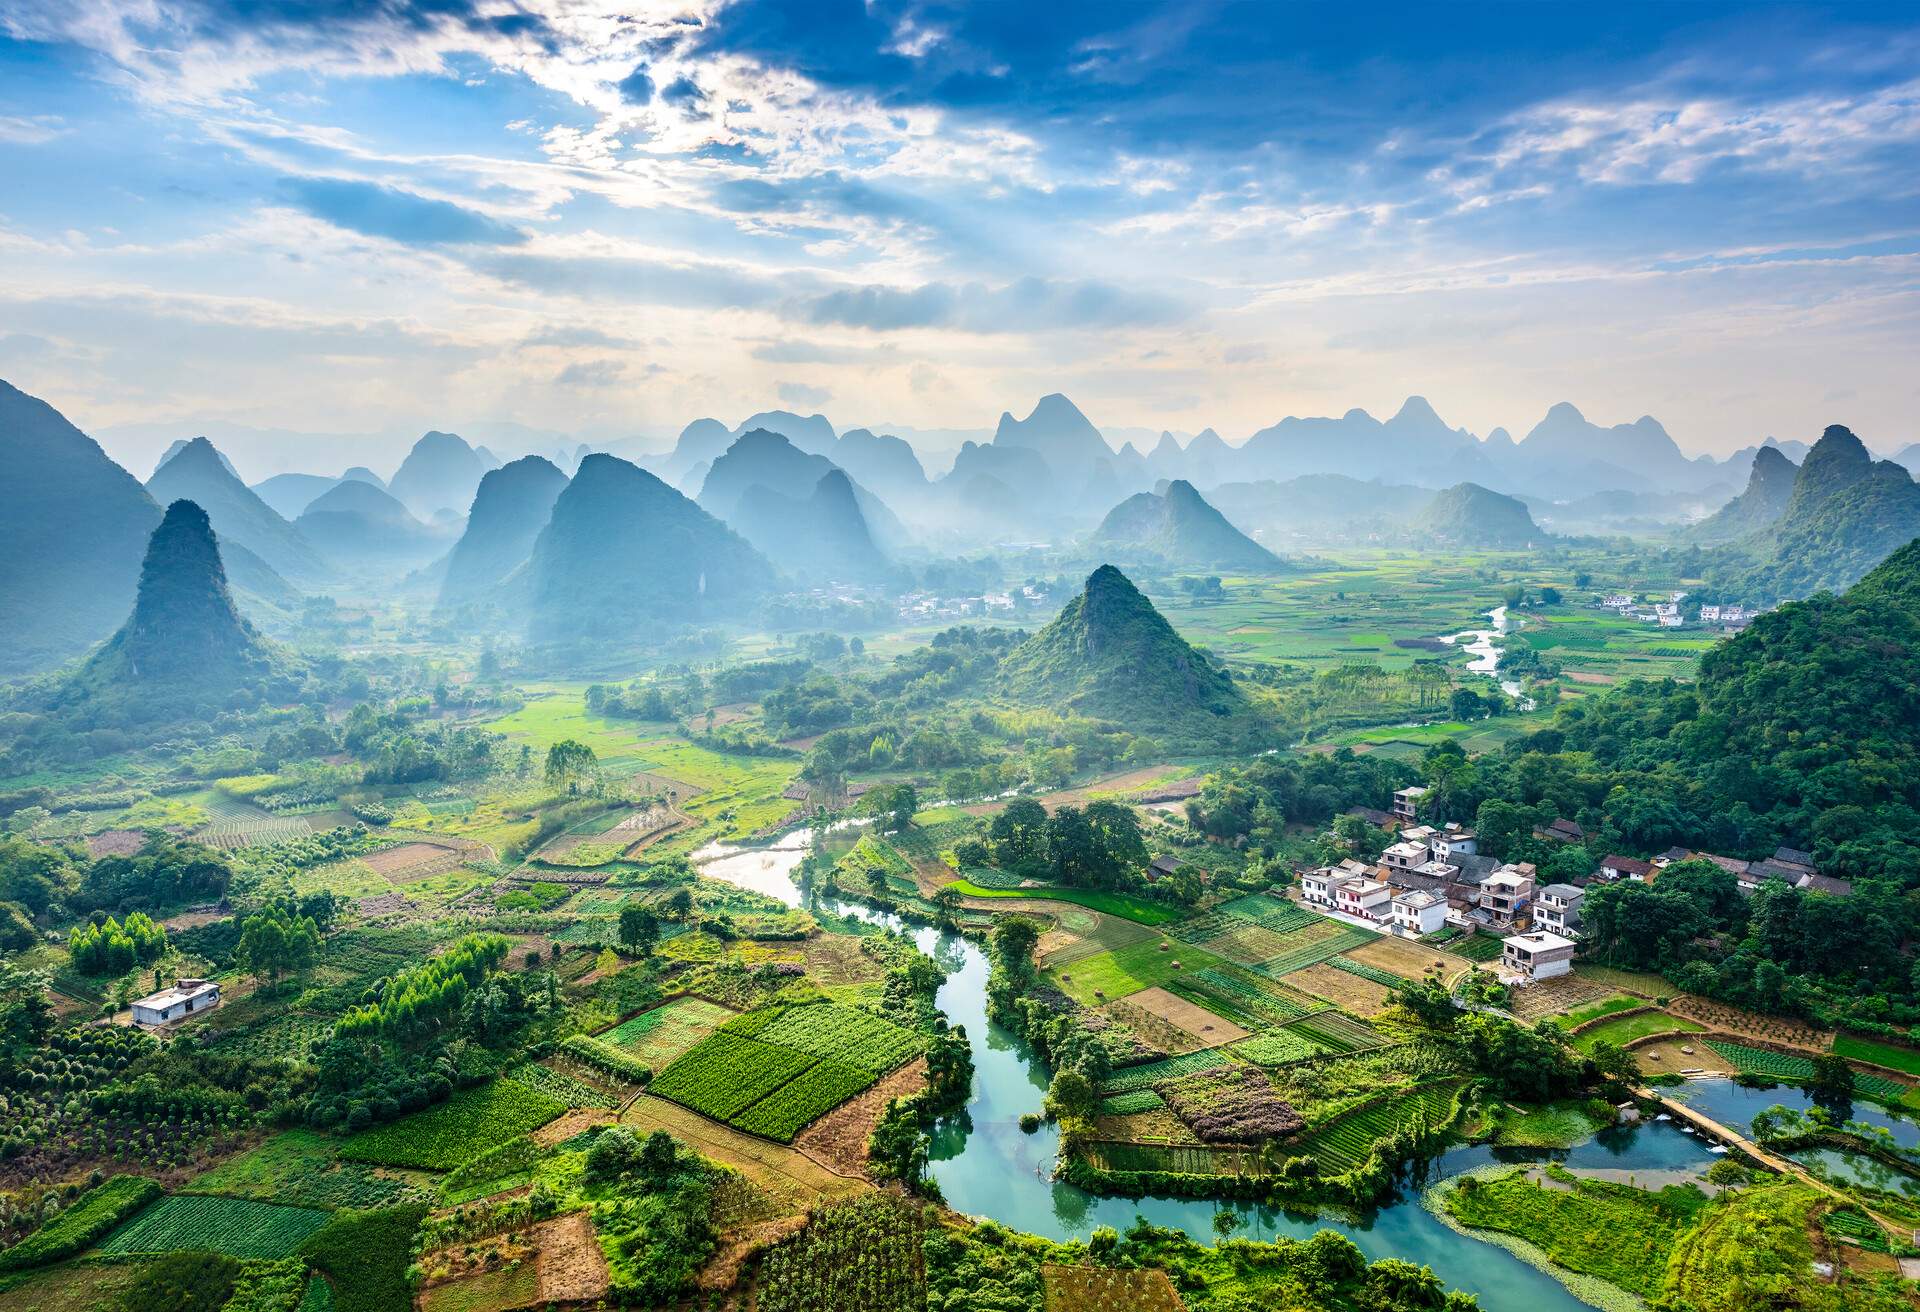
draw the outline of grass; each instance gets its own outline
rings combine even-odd
[[[328,1212],[221,1196],[180,1194],[162,1198],[100,1242],[99,1251],[112,1255],[189,1251],[217,1252],[234,1258],[272,1260],[291,1256],[307,1238],[329,1221]]]
[[[1675,1243],[1707,1206],[1707,1198],[1694,1186],[1670,1186],[1656,1193],[1621,1184],[1581,1178],[1549,1167],[1549,1184],[1535,1183],[1525,1169],[1464,1179],[1444,1192],[1443,1206],[1465,1226],[1511,1234],[1534,1245],[1561,1267],[1597,1277],[1638,1296],[1650,1297],[1660,1292]]]
[[[413,1294],[407,1275],[413,1237],[428,1210],[422,1205],[412,1204],[370,1211],[337,1213],[301,1246],[301,1254],[331,1279],[333,1312],[389,1312],[410,1307]]]
[[[565,1102],[515,1081],[496,1080],[457,1092],[444,1103],[354,1135],[340,1147],[340,1157],[380,1165],[450,1171],[499,1144],[544,1125],[566,1111]]]
[[[1591,1054],[1599,1042],[1607,1042],[1620,1045],[1656,1034],[1700,1032],[1704,1027],[1690,1020],[1663,1012],[1645,1012],[1605,1022],[1571,1037],[1573,1046],[1581,1052]]]
[[[1881,1041],[1844,1034],[1835,1036],[1832,1050],[1843,1057],[1889,1068],[1920,1077],[1920,1051]]]
[[[468,1276],[429,1287],[421,1291],[417,1304],[422,1312],[496,1312],[501,1309],[535,1306],[538,1302],[539,1280],[537,1263],[530,1261],[523,1261],[511,1267]]]
[[[1589,1139],[1602,1125],[1579,1103],[1557,1103],[1511,1111],[1501,1120],[1494,1141],[1502,1147],[1565,1149]]]
[[[1089,1007],[1171,981],[1195,971],[1224,965],[1224,960],[1196,946],[1149,941],[1085,958],[1056,973],[1059,988]]]
[[[321,1208],[370,1207],[402,1201],[410,1191],[402,1183],[379,1175],[362,1164],[338,1161],[336,1139],[311,1129],[297,1128],[280,1133],[249,1152],[228,1160],[192,1181],[195,1192],[222,1194]]]
[[[1448,944],[1448,950],[1477,964],[1483,964],[1498,958],[1502,951],[1502,941],[1498,936],[1476,933]]]
[[[1120,1068],[1112,1072],[1099,1086],[1103,1096],[1132,1093],[1146,1090],[1163,1080],[1234,1064],[1234,1058],[1219,1050],[1205,1050],[1155,1062]]]
[[[1147,925],[1162,925],[1179,918],[1179,910],[1132,895],[1055,886],[1046,886],[1024,889],[1005,889],[989,888],[961,878],[945,885],[966,897],[1027,899],[1066,902]]]
[[[1552,1022],[1562,1028],[1568,1029],[1622,1011],[1645,1005],[1642,999],[1624,995],[1616,995],[1580,1007],[1554,1017]]]

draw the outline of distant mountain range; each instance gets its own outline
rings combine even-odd
[[[260,558],[281,577],[297,585],[318,585],[333,572],[305,536],[237,477],[230,464],[205,437],[196,437],[168,455],[146,484],[148,492],[160,505],[182,500],[191,501],[206,513],[223,542],[239,544]]]
[[[491,595],[527,561],[540,534],[550,520],[553,505],[570,480],[554,465],[540,456],[527,456],[485,474],[479,484],[464,531],[451,553],[442,577],[439,595],[441,606],[455,606],[476,601],[499,600]]]

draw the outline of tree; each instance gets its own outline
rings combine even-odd
[[[1241,1220],[1238,1214],[1226,1208],[1219,1208],[1212,1217],[1212,1228],[1217,1237],[1224,1239],[1240,1226]]]
[[[910,784],[902,783],[893,788],[886,804],[886,825],[890,832],[902,832],[911,826],[913,818],[919,808],[917,790]]]
[[[1063,1122],[1089,1122],[1098,1114],[1100,1102],[1098,1088],[1079,1069],[1063,1068],[1055,1073],[1047,1094],[1044,1105],[1050,1115]]]
[[[1410,981],[1403,986],[1389,991],[1388,1002],[1405,1010],[1422,1024],[1432,1029],[1450,1029],[1461,1014],[1447,986],[1436,979],[1426,979],[1418,981]]]
[[[318,926],[311,917],[299,916],[276,904],[245,920],[235,954],[236,963],[242,969],[273,984],[283,975],[296,973],[312,965],[321,950],[322,939]]]
[[[570,792],[578,792],[581,779],[593,779],[597,773],[597,758],[592,748],[576,740],[568,739],[554,744],[548,751],[545,768],[545,778],[549,787],[557,789],[564,787]]]
[[[1015,798],[996,816],[989,827],[988,836],[995,861],[1005,869],[1030,873],[1044,866],[1048,859],[1048,817],[1044,806],[1030,798]]]
[[[0,1063],[13,1070],[22,1070],[25,1056],[43,1044],[54,1027],[54,1017],[46,993],[48,979],[44,974],[23,969],[9,961],[0,960],[0,1059]]]
[[[1811,1059],[1814,1070],[1808,1086],[1815,1097],[1828,1102],[1851,1102],[1855,1089],[1855,1073],[1845,1058],[1837,1053],[1828,1052],[1814,1055]]]
[[[658,918],[652,910],[643,906],[629,904],[622,907],[618,919],[618,931],[621,944],[634,955],[649,956],[660,938],[660,928]]]
[[[693,914],[694,902],[691,891],[685,888],[679,888],[669,895],[664,902],[663,907],[669,918],[677,922],[684,922]]]

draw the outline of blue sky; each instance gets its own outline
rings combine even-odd
[[[0,373],[90,425],[209,419],[304,430],[416,429],[491,418],[598,435],[669,433],[704,413],[732,421],[772,404],[824,410],[841,425],[982,426],[1064,389],[1099,423],[1246,434],[1285,415],[1390,410],[1418,391],[1454,424],[1523,432],[1561,398],[1610,424],[1654,413],[1688,449],[1718,451],[1845,421],[1883,451],[1920,437],[1920,10],[1892,6],[1151,4],[510,3],[506,0],[101,0],[13,0],[0,15]]]

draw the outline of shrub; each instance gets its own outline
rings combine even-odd
[[[88,1248],[162,1194],[161,1185],[144,1177],[119,1175],[88,1191],[29,1237],[0,1254],[0,1271],[23,1270],[61,1260]]]

